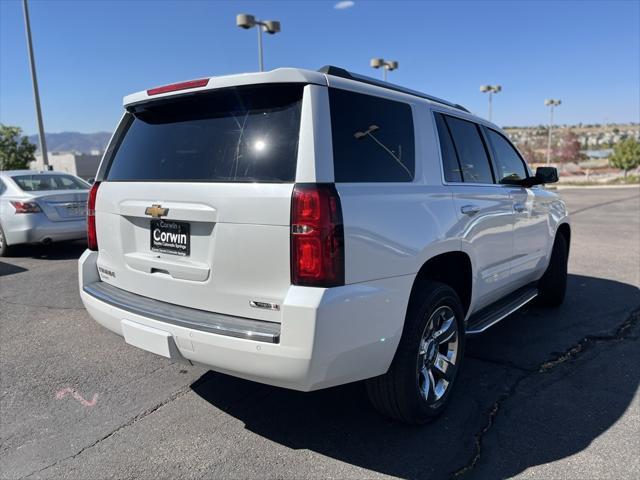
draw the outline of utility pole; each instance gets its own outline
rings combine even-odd
[[[23,0],[23,7],[29,56],[33,88],[37,119],[39,134],[39,141],[41,154],[42,154],[44,169],[49,170],[49,166],[47,150],[40,102],[34,55],[33,48],[27,0]]]
[[[544,101],[545,105],[550,107],[550,119],[548,131],[548,136],[547,159],[547,165],[550,165],[551,156],[552,132],[554,116],[554,108],[562,103],[561,100],[555,99],[548,99]]]

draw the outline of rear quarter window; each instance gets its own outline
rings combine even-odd
[[[335,182],[412,182],[415,174],[415,146],[412,110],[409,104],[363,94],[338,89],[329,88]]]
[[[151,102],[128,112],[115,142],[106,172],[106,181],[252,182],[294,182],[296,169],[301,107],[304,84],[273,84],[244,87],[236,87]]]

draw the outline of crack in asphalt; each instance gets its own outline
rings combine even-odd
[[[465,359],[466,358],[496,365],[504,366],[510,368],[524,372],[530,373],[536,371],[536,369],[528,368],[524,366],[521,366],[511,361],[502,361],[495,359],[490,358],[486,358],[481,356],[465,355]]]
[[[75,453],[57,460],[37,470],[22,476],[17,480],[26,479],[58,465],[63,462],[75,459],[86,451],[107,440],[122,430],[131,426],[148,416],[156,412],[161,408],[174,401],[186,394],[208,381],[204,376],[186,386],[180,389],[161,402],[139,414],[135,416],[126,422],[120,425],[90,444],[82,448]],[[272,394],[272,390],[268,390],[257,400],[262,400]],[[153,370],[150,374],[167,367],[166,366]],[[231,418],[220,425],[223,426],[231,421]],[[247,398],[245,403],[250,403]],[[217,415],[223,415],[222,411]]]
[[[17,480],[21,480],[36,475],[65,461],[74,459],[79,456],[87,450],[92,448],[102,442],[108,439],[122,430],[134,424],[139,421],[187,393],[191,390],[192,385],[197,384],[200,380],[197,381],[178,390],[161,402],[137,415],[114,429],[92,443],[82,448],[75,453],[57,460],[37,470],[22,476]]]
[[[462,467],[451,473],[450,478],[457,478],[469,473],[477,464],[482,457],[483,449],[482,441],[486,433],[491,429],[502,406],[505,402],[517,393],[518,388],[522,382],[536,375],[550,373],[558,366],[578,357],[590,348],[600,343],[626,340],[636,338],[629,335],[630,331],[635,325],[640,323],[640,306],[632,310],[626,319],[611,334],[595,335],[588,335],[556,357],[541,364],[537,369],[533,369],[516,379],[507,392],[502,394],[493,404],[487,413],[487,421],[483,428],[475,435],[475,452],[471,459]]]

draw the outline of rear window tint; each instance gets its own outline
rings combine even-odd
[[[20,189],[24,191],[41,191],[64,190],[88,190],[90,186],[79,179],[66,175],[36,174],[38,175],[21,175],[12,177],[13,181],[17,184]]]
[[[478,125],[468,121],[449,116],[444,116],[454,142],[455,148],[462,172],[464,182],[490,184],[494,183],[491,167],[485,146],[480,134]]]
[[[409,182],[413,180],[415,171],[415,161],[414,130],[412,112],[410,105],[373,96],[336,89],[329,89],[335,182]]]
[[[245,87],[237,87],[149,103],[130,112],[125,120],[128,124],[117,140],[106,175],[107,181],[190,181],[223,182],[293,182],[295,178],[303,84],[276,84]]]

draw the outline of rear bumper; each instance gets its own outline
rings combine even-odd
[[[34,214],[27,214],[17,215],[4,225],[5,234],[8,245],[12,245],[28,243],[39,243],[48,239],[54,242],[86,238],[86,220],[84,219],[54,222],[48,219],[44,213],[36,213]]]
[[[139,306],[133,309],[127,299],[119,303],[95,294],[95,282],[100,282],[96,266],[97,253],[87,250],[79,260],[79,278],[81,298],[90,315],[100,324],[125,338],[128,343],[177,360],[185,359],[224,373],[259,382],[298,390],[309,391],[377,376],[386,372],[393,358],[402,331],[409,293],[415,276],[411,275],[328,289],[291,286],[282,305],[282,322],[278,324],[209,313],[171,305],[171,312],[159,315],[152,299],[147,311]],[[220,325],[219,334],[190,321],[193,312],[219,317],[212,323]],[[228,330],[238,330],[244,331],[259,330],[267,335],[256,340],[241,334],[233,336]],[[267,340],[272,333],[272,341]]]

